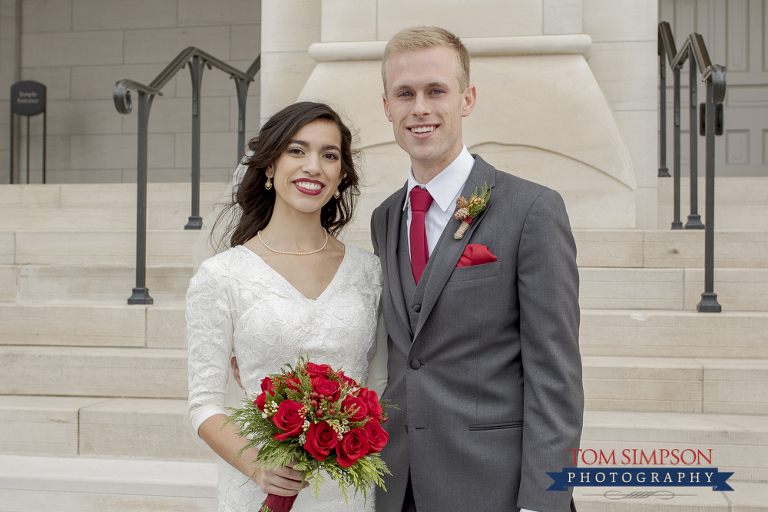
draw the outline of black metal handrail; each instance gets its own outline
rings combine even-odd
[[[673,164],[674,188],[674,217],[671,229],[683,229],[680,219],[680,72],[686,60],[690,62],[690,180],[691,209],[685,229],[705,229],[705,290],[697,307],[698,312],[720,312],[722,309],[713,290],[714,262],[714,239],[715,135],[722,135],[723,104],[726,87],[726,68],[712,63],[702,36],[694,32],[688,37],[678,53],[669,23],[661,21],[658,32],[658,51],[660,63],[660,158],[659,177],[670,177],[666,165],[666,69],[665,62],[667,58],[674,77],[674,159]],[[706,137],[706,161],[705,224],[701,223],[698,207],[697,116],[697,77],[700,72],[702,81],[706,83],[706,103],[701,105],[701,121],[698,132]]]
[[[136,284],[127,304],[152,304],[153,300],[149,295],[146,285],[146,237],[148,121],[150,109],[155,96],[162,96],[162,88],[183,68],[188,64],[192,82],[192,123],[191,214],[184,229],[202,229],[202,219],[199,214],[200,180],[200,92],[203,72],[206,66],[210,69],[214,67],[228,74],[234,80],[238,99],[238,136],[236,158],[235,162],[240,161],[245,143],[245,111],[248,89],[260,67],[260,54],[245,72],[241,71],[195,47],[189,47],[184,50],[148,85],[127,79],[116,82],[113,93],[113,98],[117,111],[122,114],[129,114],[132,110],[131,90],[138,92],[137,217]]]

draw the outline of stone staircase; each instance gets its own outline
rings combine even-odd
[[[114,510],[215,510],[216,475],[211,451],[195,442],[183,424],[187,390],[183,300],[192,271],[192,247],[198,233],[182,230],[189,212],[189,185],[149,184],[147,285],[156,303],[151,306],[126,306],[134,280],[135,185],[5,185],[0,187],[0,423],[0,512],[31,510],[51,511]],[[581,340],[587,403],[582,449],[712,449],[713,466],[736,473],[730,480],[737,492],[714,492],[708,488],[683,488],[675,499],[612,500],[602,495],[608,488],[576,488],[578,510],[765,510],[768,495],[768,179],[719,179],[718,197],[730,220],[717,224],[715,289],[724,313],[700,315],[694,311],[703,287],[703,232],[671,231],[669,179],[659,181],[660,230],[576,230],[581,280]],[[204,213],[223,190],[222,184],[203,184]],[[347,242],[370,249],[367,230],[350,230]]]

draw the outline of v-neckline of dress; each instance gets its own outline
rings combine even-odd
[[[324,298],[329,293],[331,289],[335,287],[336,281],[339,280],[342,273],[342,270],[346,263],[350,252],[348,247],[344,244],[344,254],[342,260],[337,269],[332,279],[318,297],[313,299],[306,296],[293,285],[281,274],[267,263],[262,257],[244,245],[239,246],[248,253],[255,257],[258,262],[267,267],[268,271],[275,275],[291,290],[306,301],[317,302]]]

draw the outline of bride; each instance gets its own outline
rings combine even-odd
[[[335,111],[325,104],[304,102],[291,105],[272,116],[248,145],[245,173],[235,178],[231,202],[216,222],[230,218],[222,243],[229,248],[204,262],[189,284],[186,313],[189,357],[189,413],[193,430],[219,457],[219,511],[257,511],[268,493],[285,496],[298,495],[293,511],[373,510],[373,492],[366,501],[359,495],[345,503],[336,483],[327,478],[317,499],[311,491],[301,492],[301,474],[289,467],[255,470],[249,464],[257,456],[257,449],[246,450],[239,459],[232,459],[246,443],[232,424],[222,428],[227,413],[225,406],[231,354],[236,357],[242,384],[249,396],[260,389],[260,379],[308,353],[313,363],[326,364],[365,381],[368,377],[369,362],[376,348],[376,336],[381,287],[381,272],[378,258],[366,251],[340,243],[335,237],[350,220],[359,182],[351,147],[352,135]]]

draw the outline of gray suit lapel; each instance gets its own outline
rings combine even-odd
[[[492,195],[487,207],[472,223],[462,239],[457,240],[452,236],[461,223],[453,219],[448,222],[428,263],[432,267],[427,281],[419,319],[413,335],[414,342],[430,314],[449,278],[459,260],[473,233],[491,207],[495,198]],[[475,163],[464,187],[461,195],[468,199],[477,187],[479,193],[487,182],[488,188],[493,188],[495,184],[495,169],[483,161],[478,155],[474,155]]]
[[[391,209],[388,213],[387,220],[388,224],[386,228],[387,240],[387,245],[386,254],[382,254],[385,260],[381,263],[387,267],[388,282],[391,297],[396,311],[407,332],[411,333],[410,323],[408,319],[402,286],[400,279],[400,270],[397,256],[400,234],[400,227],[407,185],[402,190],[397,200]]]

